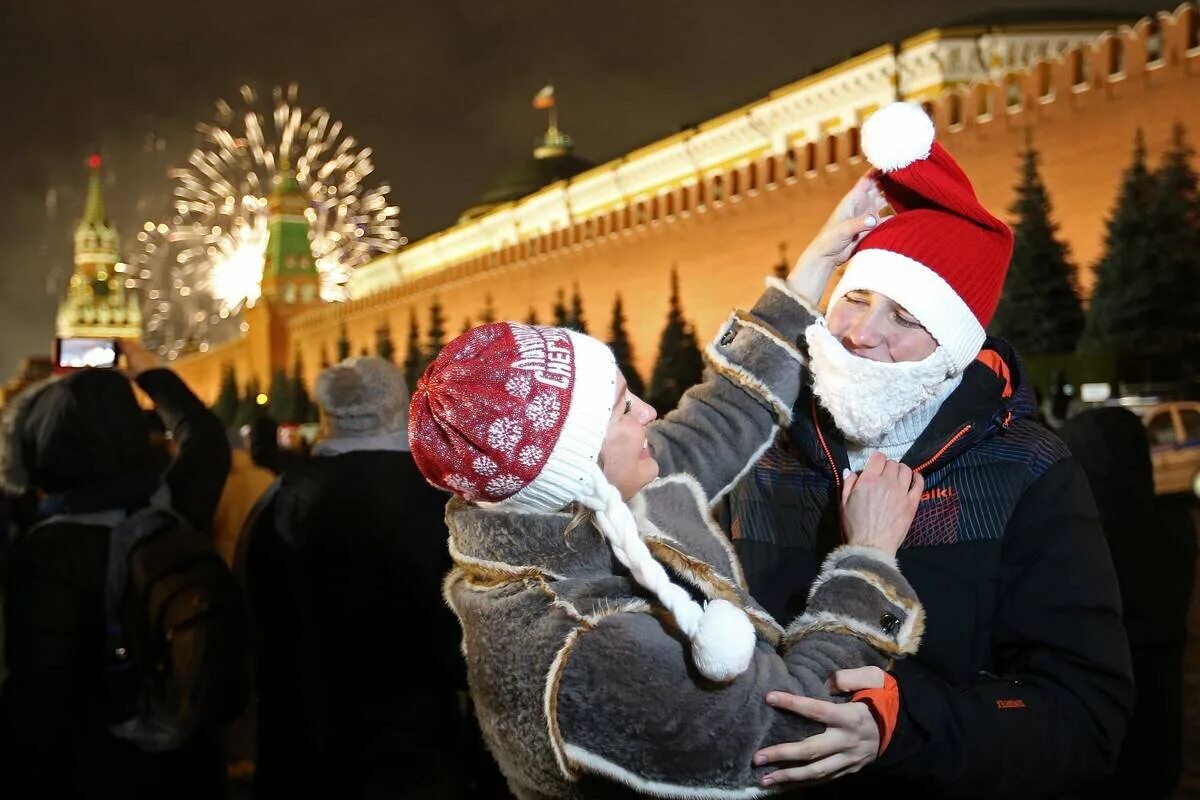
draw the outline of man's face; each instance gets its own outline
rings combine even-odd
[[[867,290],[852,290],[838,300],[829,311],[826,322],[829,331],[848,352],[860,357],[884,363],[922,361],[936,350],[937,342],[921,324],[901,306],[882,294]]]

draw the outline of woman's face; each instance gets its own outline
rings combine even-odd
[[[876,361],[889,363],[922,361],[936,350],[937,342],[921,324],[901,306],[884,295],[869,290],[855,290],[849,292],[834,304],[827,317],[828,330],[852,354]]]
[[[600,455],[600,463],[603,474],[620,492],[624,500],[628,500],[659,475],[659,467],[647,447],[646,428],[657,416],[655,409],[641,399],[629,392],[625,378],[618,373],[616,401]]]

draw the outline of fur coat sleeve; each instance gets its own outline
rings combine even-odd
[[[557,676],[552,670],[547,686],[558,685],[554,700],[557,756],[563,772],[575,779],[602,778],[620,783],[641,794],[675,798],[750,798],[771,793],[757,784],[760,777],[775,767],[754,767],[751,756],[761,747],[783,741],[795,741],[820,732],[820,724],[768,706],[763,698],[770,689],[832,700],[824,681],[837,669],[868,665],[885,666],[889,658],[915,651],[923,628],[923,609],[893,561],[878,551],[846,546],[831,553],[814,588],[806,613],[789,627],[777,651],[761,639],[749,669],[729,684],[712,684],[699,677],[691,664],[687,642],[667,621],[651,611],[622,610],[593,620],[570,637]]]
[[[728,492],[773,441],[779,424],[788,425],[807,362],[797,342],[816,315],[779,279],[769,278],[766,290],[750,312],[734,311],[706,349],[707,378],[684,395],[678,408],[648,428],[649,448],[660,466],[661,477],[686,472],[697,479],[710,505]]]

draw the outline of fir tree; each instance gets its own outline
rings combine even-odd
[[[460,333],[465,333],[469,331],[473,326],[470,317],[464,317],[462,327]]]
[[[1064,353],[1074,351],[1083,327],[1084,318],[1076,284],[1076,270],[1069,260],[1068,247],[1057,238],[1057,225],[1052,220],[1052,207],[1038,168],[1039,157],[1027,137],[1016,200],[1009,210],[1015,216],[1013,253],[1000,301],[990,326],[990,332],[1007,340],[1025,355]]]
[[[289,395],[295,421],[301,423],[315,421],[316,410],[307,390],[304,380],[304,374],[302,358],[299,349],[297,349],[289,383]]]
[[[694,330],[684,318],[681,305],[677,272],[673,267],[671,275],[671,291],[667,321],[660,338],[658,357],[652,375],[647,399],[662,415],[675,408],[685,391],[703,378],[703,361]]]
[[[415,311],[410,311],[410,320],[405,359],[403,365],[403,369],[406,381],[410,390],[414,389],[423,369],[424,357],[420,341],[419,327]]]
[[[280,423],[291,423],[296,421],[295,412],[292,402],[291,391],[291,386],[284,369],[277,369],[273,372],[271,382],[268,390],[269,410],[273,419]]]
[[[640,397],[644,396],[645,387],[641,377],[634,365],[632,346],[626,327],[626,322],[621,295],[617,293],[614,304],[608,344],[614,355],[618,367],[626,378],[629,390],[634,394]]]
[[[339,337],[336,343],[336,355],[339,363],[350,357],[351,349],[351,344],[348,337],[347,324],[343,321],[340,326]]]
[[[435,297],[430,308],[430,324],[427,334],[426,344],[424,349],[420,372],[423,373],[425,369],[437,356],[445,345],[445,319],[440,301]]]
[[[555,302],[552,308],[552,324],[556,327],[569,327],[570,315],[566,304],[563,289],[558,289]]]
[[[1156,271],[1161,261],[1157,254],[1151,215],[1151,210],[1155,192],[1155,181],[1147,169],[1144,138],[1140,129],[1136,135],[1133,162],[1125,172],[1116,205],[1107,223],[1104,253],[1095,269],[1095,284],[1080,345],[1081,350],[1138,350],[1156,343],[1155,296],[1158,278]]]
[[[376,337],[375,348],[377,356],[389,362],[393,362],[394,359],[395,349],[391,336],[390,324],[385,320],[376,331]]]
[[[240,400],[234,426],[240,427],[252,423],[257,419],[266,415],[265,407],[258,405],[258,395],[262,392],[257,378],[253,377],[247,383],[243,394]]]
[[[365,358],[371,356],[368,348],[365,344],[359,348],[359,356]]]
[[[530,306],[528,314],[524,324],[536,326],[541,324],[538,317],[536,310],[533,306]]]
[[[1156,295],[1158,333],[1161,341],[1172,343],[1196,336],[1200,331],[1200,191],[1196,172],[1192,167],[1194,152],[1187,142],[1184,127],[1177,123],[1173,128],[1172,143],[1155,175],[1155,189],[1152,210],[1154,237],[1161,260],[1157,275],[1159,279]]]
[[[319,351],[319,364],[321,370],[327,369],[331,364],[326,346],[323,342]]]
[[[588,333],[583,307],[583,302],[578,283],[573,285],[573,293],[572,295],[567,327],[585,334]]]
[[[235,370],[232,364],[224,364],[218,396],[212,410],[226,428],[231,427],[234,423],[238,413],[239,401],[239,396]]]
[[[492,295],[488,292],[485,296],[485,302],[483,310],[479,313],[479,323],[483,325],[490,324],[496,322],[496,313],[494,308]]]

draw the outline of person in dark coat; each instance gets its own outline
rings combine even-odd
[[[154,368],[154,358],[131,343],[123,349],[130,362],[129,374],[152,401],[179,449],[164,475],[155,471],[149,428],[126,375],[114,370],[88,369],[34,385],[4,409],[0,447],[0,480],[9,492],[38,491],[40,525],[17,536],[8,553],[5,612],[9,676],[0,695],[0,749],[5,763],[0,772],[0,797],[26,796],[108,798],[217,797],[224,789],[224,770],[216,731],[200,731],[176,751],[150,755],[109,734],[103,711],[104,587],[111,526],[121,515],[143,508],[164,484],[173,508],[201,530],[207,529],[228,468],[230,452],[220,423],[172,371]]]
[[[284,473],[277,491],[248,535],[247,577],[257,641],[259,719],[256,797],[453,797],[462,765],[456,744],[459,740],[457,690],[463,682],[457,623],[441,598],[441,582],[450,566],[444,517],[447,496],[430,487],[415,468],[406,437],[408,392],[401,372],[382,358],[353,358],[322,371],[315,388],[324,428],[311,460]]]
[[[1172,795],[1180,776],[1182,756],[1182,668],[1197,551],[1190,497],[1155,496],[1152,463],[1145,429],[1136,415],[1124,408],[1110,407],[1087,410],[1065,421],[1060,433],[1086,474],[1095,497],[1121,589],[1125,627],[1130,637],[1137,701],[1115,776],[1094,788],[1094,796],[1165,798]]]
[[[884,711],[891,740],[882,739],[857,704],[790,703],[792,710],[824,721],[826,734],[805,742],[780,743],[757,754],[779,767],[775,782],[790,781],[839,797],[919,796],[923,798],[1052,797],[1072,794],[1114,769],[1134,703],[1134,686],[1117,580],[1088,482],[1078,462],[1053,433],[1036,423],[1032,390],[1016,353],[1007,344],[986,335],[1013,248],[1010,228],[983,208],[963,171],[934,137],[933,123],[918,105],[898,102],[869,116],[862,129],[863,152],[875,169],[869,176],[895,211],[857,241],[849,237],[808,247],[788,284],[815,309],[836,266],[845,261],[845,271],[828,292],[827,314],[804,333],[812,373],[795,406],[792,423],[730,495],[724,517],[754,597],[779,618],[802,611],[821,561],[843,538],[837,499],[847,470],[857,472],[874,451],[900,461],[925,476],[925,490],[897,562],[928,610],[928,624],[920,653],[873,679],[884,682],[894,701]],[[859,691],[866,674],[837,674],[833,684],[843,692]],[[827,267],[822,279],[798,282],[814,259]]]

